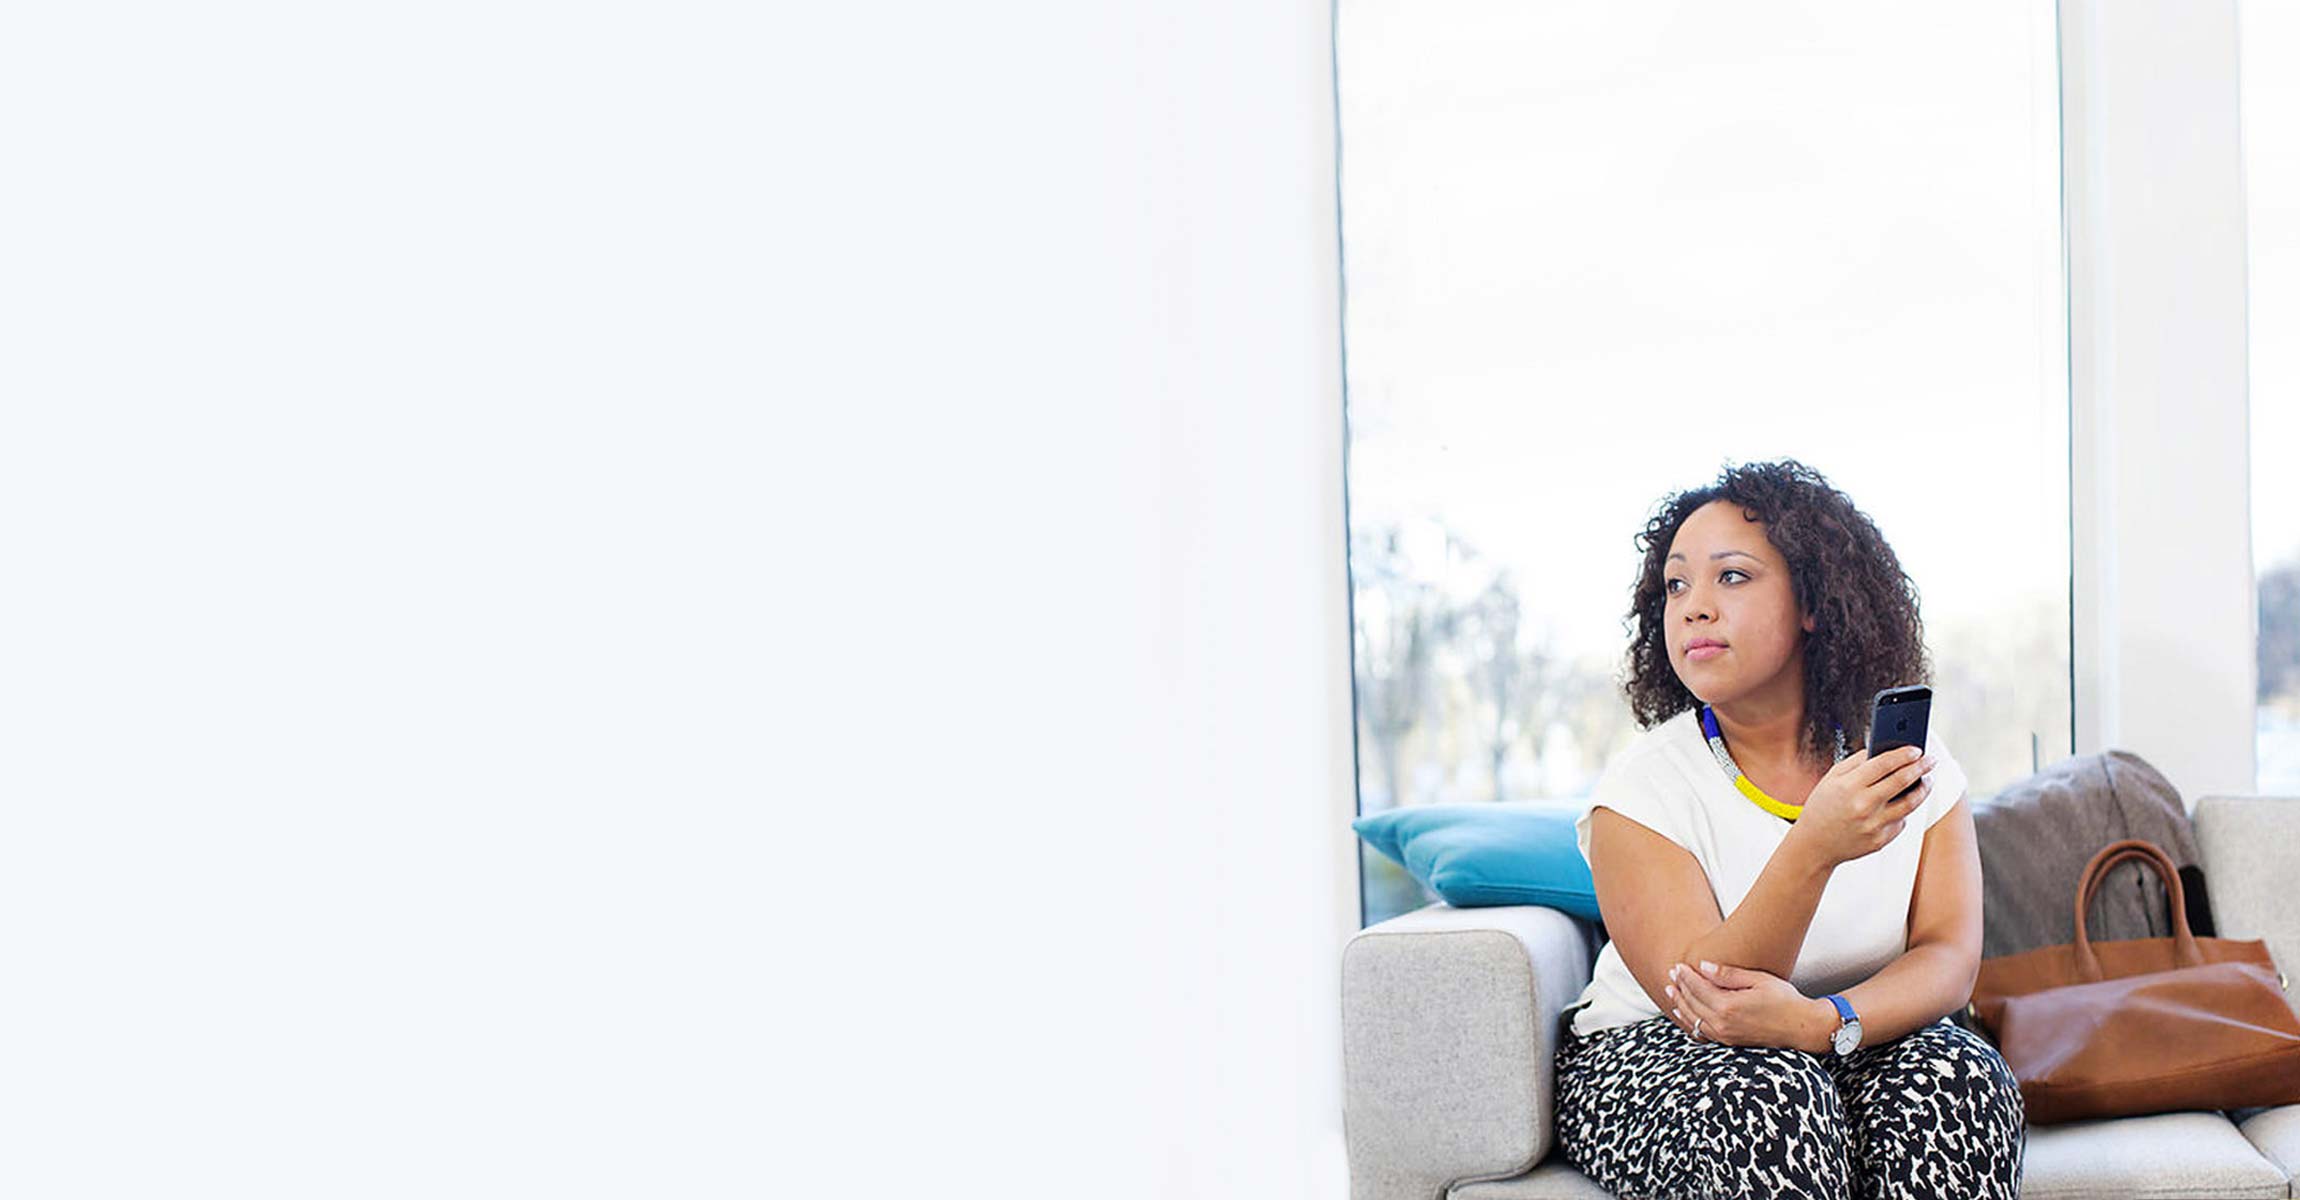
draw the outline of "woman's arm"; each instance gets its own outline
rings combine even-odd
[[[1802,839],[1786,838],[1730,918],[1722,917],[1710,882],[1695,856],[1661,834],[1609,808],[1597,806],[1590,817],[1590,857],[1598,902],[1610,937],[1630,971],[1662,1013],[1671,1010],[1669,970],[1675,963],[1705,960],[1748,965],[1789,977],[1832,870],[1806,853]]]

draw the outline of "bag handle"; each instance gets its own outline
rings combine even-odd
[[[2140,859],[2155,870],[2165,884],[2175,930],[2175,959],[2179,966],[2193,967],[2206,965],[2187,920],[2183,886],[2169,857],[2153,843],[2143,839],[2125,839],[2102,848],[2090,859],[2080,880],[2075,911],[2075,951],[2080,977],[2086,981],[2099,981],[2105,976],[2087,933],[2087,910],[2109,869],[2127,859]]]

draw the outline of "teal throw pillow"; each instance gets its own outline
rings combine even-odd
[[[1592,921],[1601,921],[1589,868],[1578,847],[1575,826],[1579,808],[1509,802],[1408,806],[1354,819],[1351,826],[1364,840],[1454,907],[1533,905],[1553,907]]]

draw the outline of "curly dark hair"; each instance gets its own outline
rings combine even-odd
[[[1721,499],[1739,504],[1745,517],[1763,521],[1768,540],[1786,560],[1799,612],[1816,616],[1816,628],[1804,636],[1805,725],[1800,749],[1815,762],[1835,759],[1835,723],[1843,725],[1848,753],[1865,747],[1871,699],[1881,688],[1931,682],[1916,588],[1872,520],[1814,469],[1792,458],[1727,467],[1715,483],[1666,497],[1635,540],[1645,555],[1625,625],[1635,622],[1622,685],[1640,726],[1649,728],[1702,703],[1679,679],[1669,659],[1665,630],[1665,556],[1682,522],[1701,506]]]

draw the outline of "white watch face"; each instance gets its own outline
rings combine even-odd
[[[1856,1020],[1841,1026],[1833,1035],[1833,1044],[1839,1054],[1848,1054],[1858,1045],[1861,1032],[1860,1023]]]

